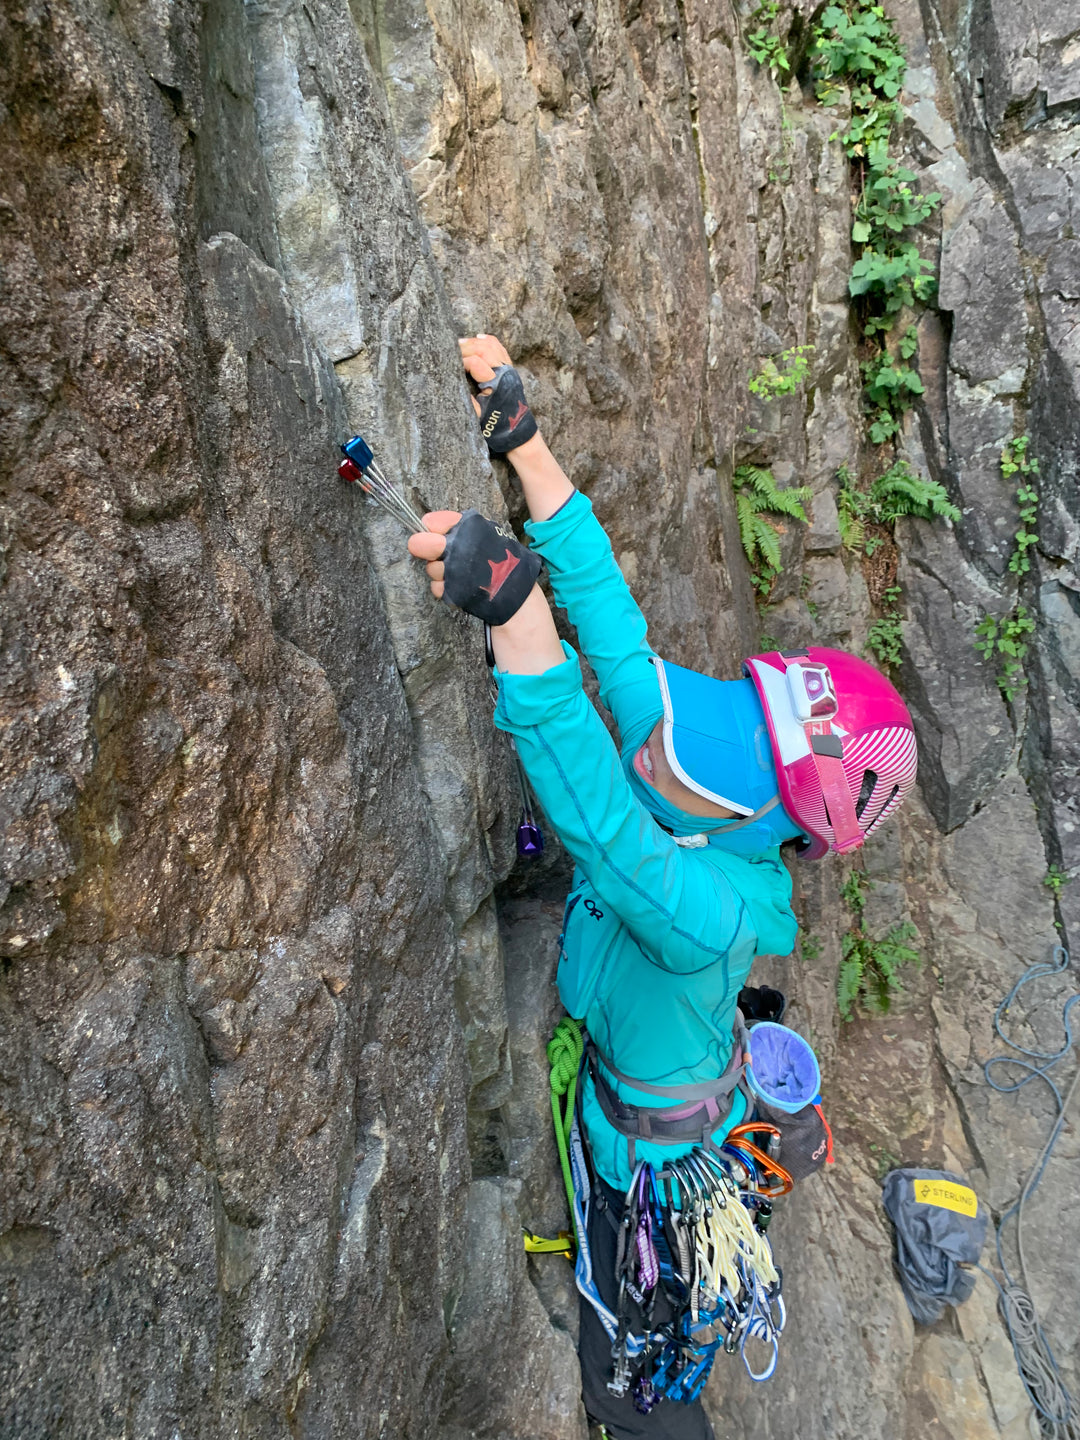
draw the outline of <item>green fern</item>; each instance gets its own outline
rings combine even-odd
[[[771,471],[766,468],[746,464],[735,471],[735,484],[740,490],[752,492],[757,498],[757,508],[792,517],[806,523],[804,505],[811,497],[812,492],[809,486],[793,487],[787,490],[779,488]]]
[[[771,516],[792,518],[803,523],[808,522],[803,503],[809,500],[812,492],[809,486],[792,487],[786,490],[779,488],[771,471],[760,466],[744,465],[736,469],[733,479],[740,536],[744,551],[753,570],[753,583],[759,594],[766,596],[781,568],[781,551],[778,531],[767,517]]]
[[[921,969],[921,959],[918,952],[906,942],[916,937],[918,932],[913,924],[905,922],[892,927],[883,939],[871,942],[869,977],[864,970],[864,979],[869,978],[869,997],[873,1006],[882,1014],[889,1011],[893,997],[903,988],[898,975],[901,968],[909,963]]]
[[[900,459],[873,482],[868,490],[860,490],[847,467],[843,465],[838,472],[840,487],[837,500],[840,536],[844,547],[857,550],[865,546],[867,523],[891,527],[902,515],[928,520],[938,517],[959,521],[960,513],[941,484],[913,473],[907,463]]]
[[[766,521],[756,507],[754,497],[740,492],[736,498],[736,503],[743,546],[748,558],[756,566],[763,565],[777,573],[780,567],[781,559],[778,532]]]
[[[842,937],[842,958],[837,980],[837,1000],[840,1017],[845,1021],[852,1019],[856,1003],[860,1003],[873,1012],[884,1014],[890,1010],[893,999],[903,988],[900,978],[901,967],[909,964],[921,969],[921,956],[908,942],[916,937],[918,932],[909,921],[892,927],[882,939],[876,941],[859,929],[853,929]]]
[[[949,499],[944,487],[937,482],[915,474],[904,461],[899,460],[874,481],[870,491],[870,498],[876,513],[875,518],[884,524],[892,524],[903,515],[929,520],[936,516],[955,521],[960,520],[960,511]]]
[[[853,1016],[854,1006],[862,986],[864,963],[858,937],[851,932],[842,937],[842,959],[838,974],[837,991],[838,1012],[842,1020],[849,1021]]]
[[[874,939],[863,930],[863,920],[867,894],[875,885],[862,871],[852,871],[841,889],[841,897],[851,912],[854,923],[841,939],[842,958],[837,981],[837,1000],[840,1017],[845,1021],[852,1020],[857,1002],[880,1014],[888,1013],[894,996],[903,988],[898,974],[904,965],[912,964],[921,969],[921,956],[908,942],[919,934],[913,924],[905,922],[893,926],[881,940]]]
[[[866,531],[864,518],[869,499],[866,493],[857,489],[855,479],[847,465],[842,463],[837,472],[839,490],[837,500],[839,532],[844,549],[858,550],[863,547]]]
[[[865,519],[870,497],[856,487],[855,479],[846,465],[841,465],[837,473],[840,484],[837,500],[839,530],[843,547],[856,551],[864,546],[866,531]]]

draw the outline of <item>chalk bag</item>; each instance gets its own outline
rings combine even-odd
[[[753,1094],[768,1106],[793,1115],[816,1100],[820,1088],[820,1072],[816,1057],[811,1047],[798,1033],[776,1022],[763,1021],[754,1025],[749,1032],[749,1054],[745,1077]]]

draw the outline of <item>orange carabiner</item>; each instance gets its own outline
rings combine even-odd
[[[793,1188],[794,1182],[790,1173],[749,1139],[744,1138],[747,1134],[763,1132],[778,1136],[780,1132],[776,1126],[760,1122],[748,1122],[733,1128],[725,1139],[725,1143],[733,1143],[749,1154],[761,1169],[775,1177],[777,1185],[759,1186],[761,1193],[773,1198],[789,1193]]]

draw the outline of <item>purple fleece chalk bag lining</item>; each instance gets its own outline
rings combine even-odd
[[[820,1090],[820,1073],[818,1063],[811,1047],[802,1037],[788,1027],[769,1021],[754,1024],[749,1033],[749,1061],[745,1074],[751,1091],[767,1104],[790,1114],[796,1113],[815,1100]]]

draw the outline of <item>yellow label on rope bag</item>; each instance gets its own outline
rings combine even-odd
[[[968,1187],[939,1180],[917,1179],[913,1181],[915,1200],[920,1203],[938,1206],[972,1218],[976,1218],[978,1202],[975,1192]]]

